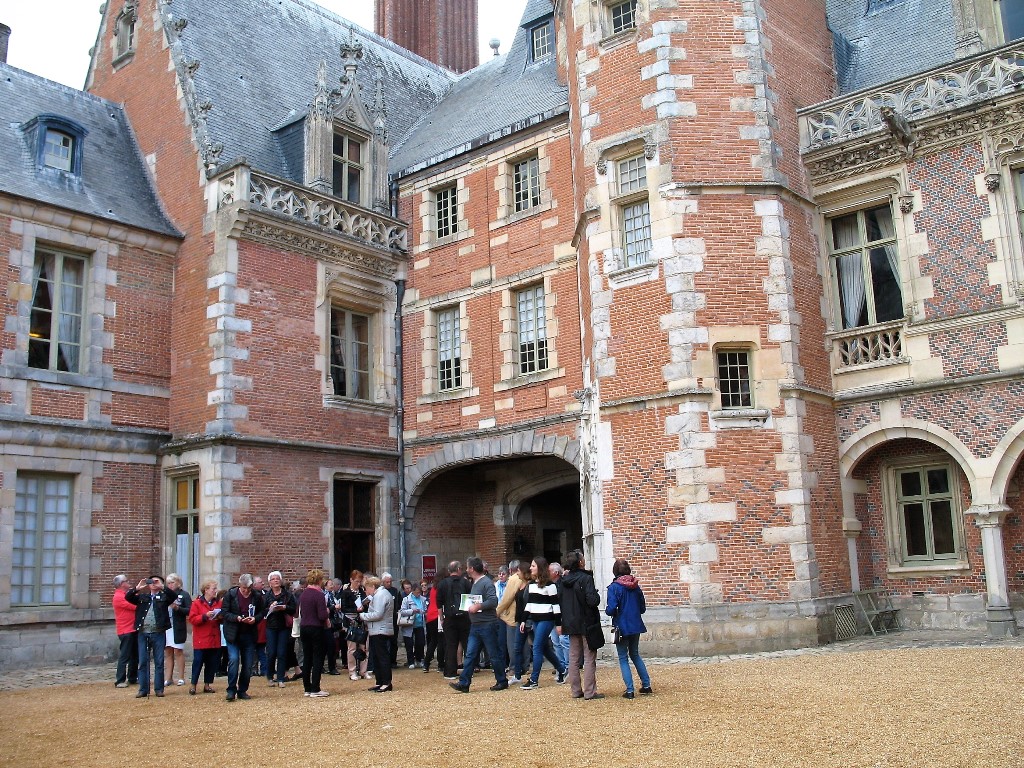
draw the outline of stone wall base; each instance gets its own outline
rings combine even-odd
[[[57,624],[31,624],[7,626],[0,630],[0,670],[6,671],[27,667],[39,667],[71,663],[92,664],[117,660],[118,642],[112,620],[72,622]]]

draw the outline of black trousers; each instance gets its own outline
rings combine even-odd
[[[470,627],[469,614],[459,614],[461,615],[445,616],[443,623],[443,630],[445,654],[444,669],[444,677],[456,677],[458,664],[458,649],[461,644],[464,652],[468,643]]]
[[[393,636],[379,635],[369,635],[369,654],[373,669],[377,686],[392,685],[392,668],[390,662],[390,650]]]
[[[428,669],[433,660],[436,652],[438,668],[444,669],[445,652],[443,640],[443,636],[438,631],[438,618],[426,623],[426,651],[424,659],[425,665]]]
[[[321,679],[325,654],[324,633],[323,627],[301,627],[300,631],[303,653],[303,662],[302,667],[304,692],[309,693],[321,691]]]
[[[324,635],[325,651],[328,670],[331,672],[337,672],[338,649],[337,644],[337,631],[333,629],[324,629]]]
[[[137,684],[139,662],[137,632],[131,632],[118,636],[119,642],[119,656],[116,671],[116,684],[122,683]]]

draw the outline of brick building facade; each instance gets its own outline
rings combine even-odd
[[[363,567],[409,574],[475,553],[494,563],[582,546],[603,584],[616,557],[628,557],[648,592],[650,640],[657,653],[704,653],[801,646],[834,640],[833,609],[857,589],[889,589],[910,626],[985,627],[995,634],[1015,633],[1024,581],[1020,455],[1024,450],[1024,267],[1021,232],[1024,149],[1018,18],[989,0],[848,3],[829,0],[529,0],[509,52],[465,73],[430,45],[409,51],[304,1],[121,0],[107,4],[90,73],[90,91],[124,104],[171,220],[185,236],[174,257],[165,360],[134,361],[167,377],[164,422],[136,396],[109,408],[165,430],[146,479],[115,473],[124,487],[150,492],[149,567],[167,570],[193,557],[193,574],[230,581],[242,570]],[[456,36],[441,18],[462,4],[432,3],[431,14],[409,17],[409,3],[380,1],[376,29],[412,46],[410,21]],[[31,413],[62,423],[83,405],[75,390],[62,390]],[[103,555],[99,581],[135,563]]]

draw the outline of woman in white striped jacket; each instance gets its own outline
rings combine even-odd
[[[565,682],[566,670],[559,662],[551,646],[549,637],[554,627],[560,625],[560,589],[557,583],[553,583],[550,576],[548,560],[538,556],[531,562],[530,571],[533,581],[527,586],[526,605],[526,619],[533,623],[533,662],[529,681],[522,686],[522,690],[532,690],[539,687],[539,677],[544,658],[551,662],[557,673],[557,683]],[[525,624],[519,628],[525,632]]]

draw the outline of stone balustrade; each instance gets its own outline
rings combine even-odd
[[[902,323],[883,326],[875,326],[870,329],[854,329],[833,336],[833,342],[837,355],[837,369],[891,361],[901,361],[903,356]]]

